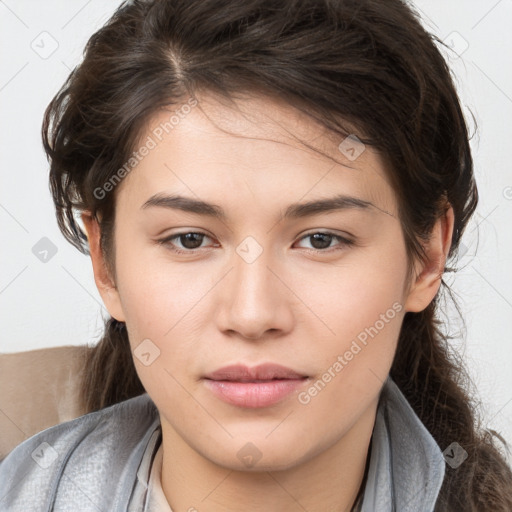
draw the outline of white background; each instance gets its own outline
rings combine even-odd
[[[65,240],[58,229],[48,185],[48,165],[42,149],[40,130],[44,109],[63,83],[74,66],[80,62],[83,49],[88,39],[113,13],[120,1],[90,0],[58,1],[0,0],[0,149],[0,244],[1,249],[0,296],[0,352],[13,352],[45,347],[74,344],[91,344],[100,338],[107,313],[95,286],[89,257],[81,254]],[[467,325],[465,333],[453,311],[449,310],[449,331],[459,338],[452,343],[466,361],[478,390],[484,416],[483,425],[501,433],[512,443],[512,175],[510,157],[512,142],[512,2],[508,0],[493,1],[471,0],[418,0],[413,3],[422,15],[426,28],[440,38],[452,42],[454,51],[448,60],[456,78],[471,133],[475,128],[469,110],[475,115],[478,131],[471,141],[481,202],[462,240],[467,250],[459,262],[460,271],[445,277],[456,293]],[[43,237],[48,237],[57,247],[57,254],[45,264],[35,257],[31,248]],[[58,44],[57,50],[44,59],[31,47],[41,43],[45,37],[45,49]]]

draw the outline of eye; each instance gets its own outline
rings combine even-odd
[[[332,249],[331,242],[338,240],[338,246],[334,246],[334,250],[340,250],[345,247],[355,245],[355,242],[349,239],[333,233],[329,232],[314,232],[306,235],[299,240],[311,239],[311,243],[313,247],[311,249],[318,252],[331,252],[324,249]]]
[[[157,241],[160,244],[168,246],[174,252],[182,254],[193,254],[196,250],[201,248],[201,244],[205,238],[211,238],[203,232],[182,232]],[[176,240],[181,246],[176,247],[174,240]]]

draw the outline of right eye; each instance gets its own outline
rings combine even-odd
[[[182,232],[164,238],[157,241],[158,243],[167,247],[172,251],[181,254],[194,254],[195,251],[199,249],[205,237],[210,238],[206,233],[198,232]],[[174,240],[177,240],[181,246],[176,247]]]

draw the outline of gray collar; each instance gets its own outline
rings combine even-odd
[[[372,439],[370,461],[361,512],[389,512],[400,511],[429,512],[433,511],[445,475],[445,460],[437,443],[416,414],[394,381],[388,376],[381,394]]]

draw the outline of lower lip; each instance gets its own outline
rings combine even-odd
[[[247,408],[258,408],[270,406],[280,401],[303,385],[306,379],[287,379],[257,382],[221,381],[206,379],[204,381],[207,387],[220,399],[230,404]]]

